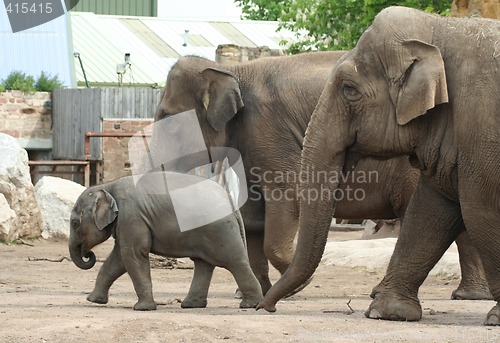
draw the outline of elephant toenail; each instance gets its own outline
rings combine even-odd
[[[381,319],[382,317],[382,316],[378,310],[374,309],[370,310],[367,316],[368,318],[377,319]]]
[[[495,315],[489,315],[485,323],[485,325],[497,326],[500,325],[500,318]]]

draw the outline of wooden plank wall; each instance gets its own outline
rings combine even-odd
[[[54,159],[60,159],[81,160],[85,159],[84,150],[84,137],[86,132],[93,131],[102,132],[102,119],[107,118],[121,118],[125,119],[152,118],[161,99],[162,89],[125,87],[119,88],[94,88],[72,89],[56,89],[53,94],[52,104],[53,142],[52,154]],[[101,138],[91,138],[91,152],[93,160],[102,159]]]

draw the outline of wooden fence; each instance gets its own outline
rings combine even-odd
[[[162,89],[124,87],[122,88],[95,88],[73,89],[56,89],[53,94],[52,104],[53,142],[52,154],[54,159],[85,160],[84,145],[85,132],[102,132],[102,119],[113,118],[135,119],[140,118],[152,118],[161,99]],[[94,139],[91,144],[91,154],[93,159],[102,159],[101,139]]]

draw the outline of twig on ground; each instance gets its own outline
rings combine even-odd
[[[347,301],[347,305],[349,308],[351,313],[348,314],[351,314],[355,312],[350,305],[350,304],[352,300],[353,299],[349,299],[348,303]]]
[[[34,247],[34,244],[29,243],[22,239],[19,239],[19,241],[21,244],[29,246]]]
[[[29,257],[28,256],[28,261],[40,261],[57,262],[63,262],[61,261],[66,260],[71,261],[65,256],[62,257],[58,259],[43,258]]]

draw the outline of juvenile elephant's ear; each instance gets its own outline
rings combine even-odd
[[[207,119],[211,126],[217,131],[221,131],[227,123],[238,111],[244,105],[242,99],[238,81],[235,75],[227,71],[220,70],[215,68],[208,68],[202,71],[202,75],[204,82],[204,89],[203,100],[204,106],[207,112]]]
[[[118,208],[115,200],[112,195],[108,192],[104,190],[100,190],[95,193],[95,200],[93,210],[94,221],[98,229],[102,230],[110,224],[115,220],[118,214]]]
[[[398,124],[404,125],[419,116],[423,115],[430,109],[440,104],[448,102],[448,96],[444,62],[440,52],[436,46],[417,40],[408,40],[403,42],[401,52],[402,56],[398,56],[400,70],[394,72],[395,82],[391,91],[391,95],[396,106],[396,115]]]

